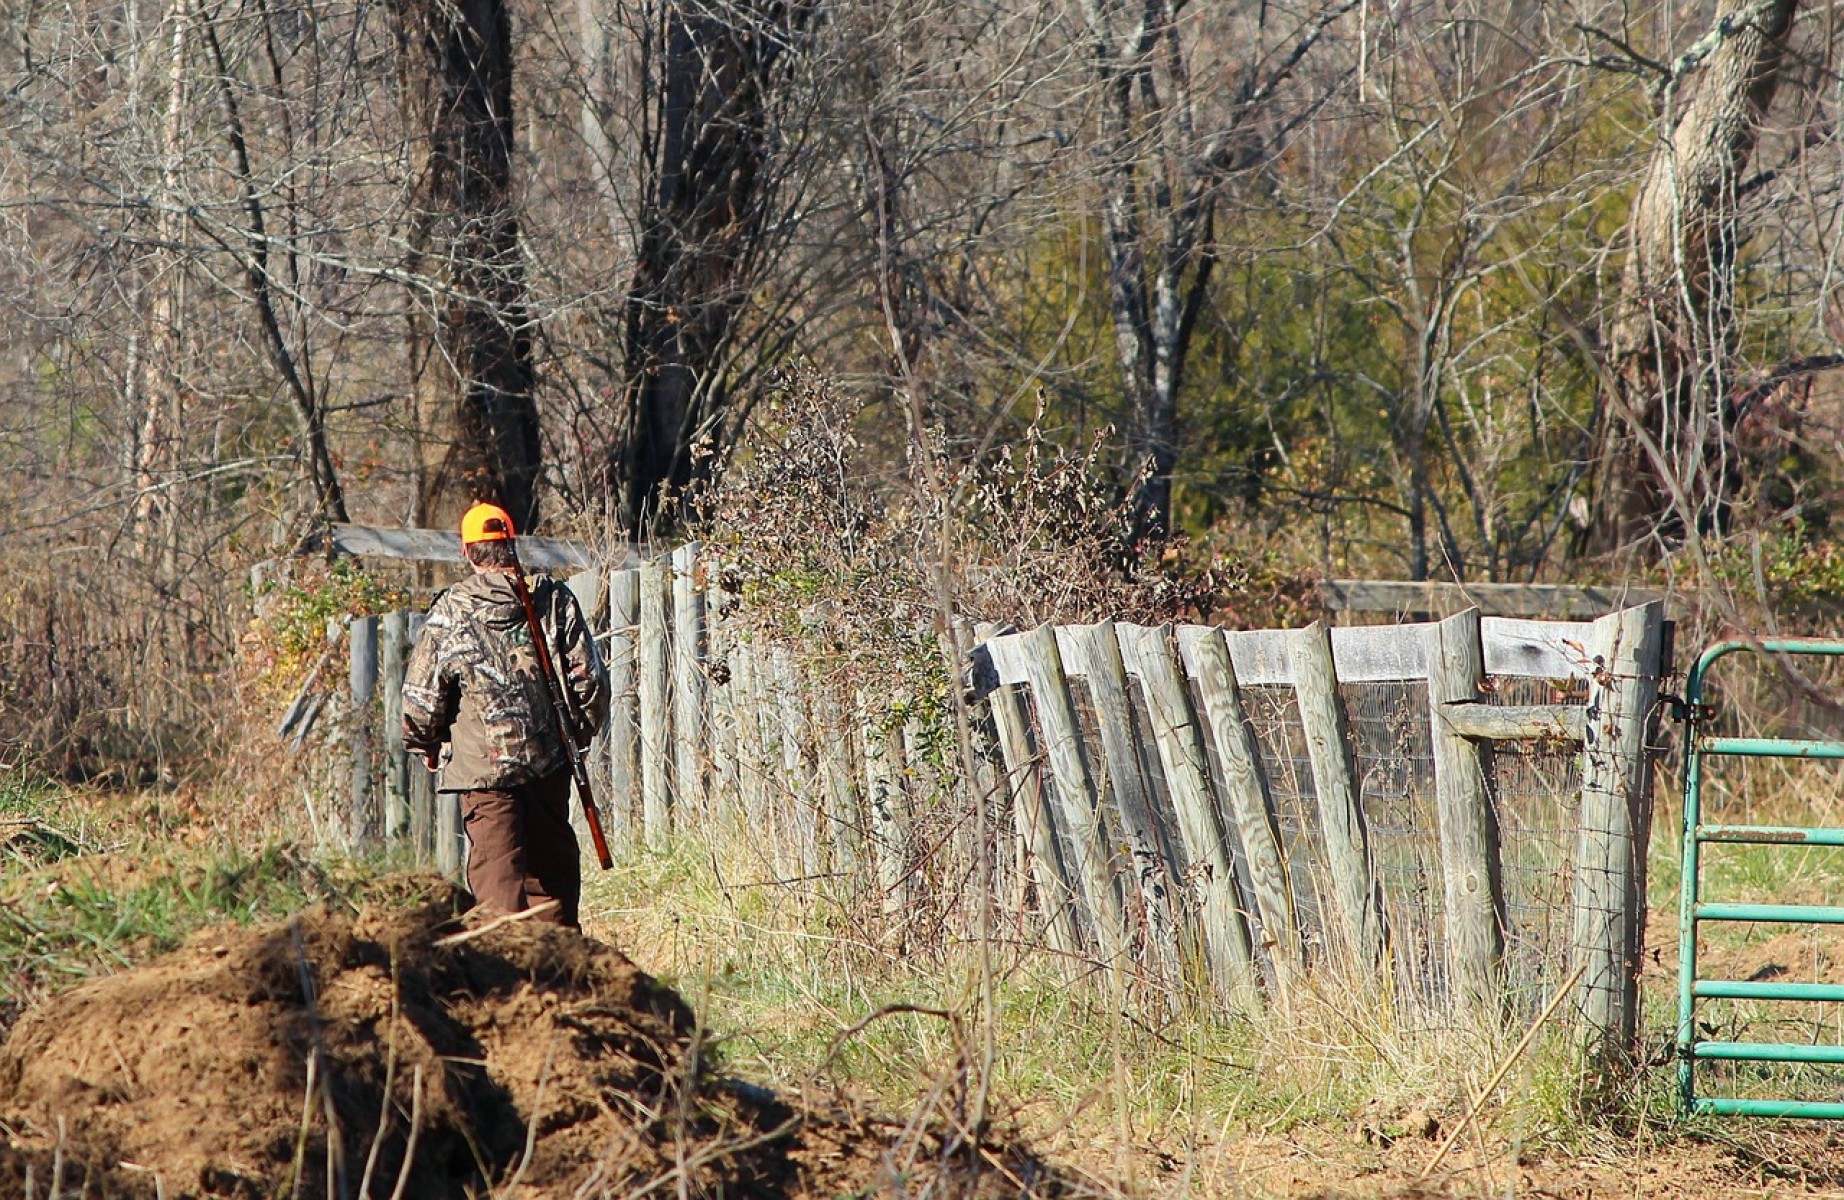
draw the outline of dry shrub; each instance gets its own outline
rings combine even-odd
[[[162,585],[131,560],[75,545],[29,553],[0,580],[0,752],[9,767],[24,764],[63,779],[145,784],[169,778],[177,765],[215,743],[240,707],[229,664],[236,631],[235,610],[217,573],[184,574]]]
[[[888,662],[890,651],[910,652],[949,597],[957,617],[1029,626],[1114,619],[1148,623],[1210,617],[1251,599],[1251,573],[1245,566],[1196,556],[1183,538],[1138,538],[1124,488],[1102,459],[1107,433],[1099,434],[1079,453],[1057,446],[1045,434],[1042,409],[1016,434],[964,459],[954,458],[938,435],[912,457],[905,478],[881,478],[862,455],[854,430],[865,407],[824,373],[804,367],[779,377],[758,411],[765,413],[751,457],[733,467],[701,505],[708,514],[707,539],[722,557],[722,587],[745,600],[749,622],[860,663]]]
[[[1153,624],[1208,616],[1252,597],[1249,573],[1190,558],[1183,540],[1139,538],[1120,482],[1102,461],[1103,437],[1077,452],[1057,447],[1045,433],[1041,412],[1012,437],[958,458],[943,437],[931,435],[900,478],[879,477],[861,454],[855,431],[863,405],[817,370],[784,375],[756,410],[763,415],[753,454],[702,500],[721,598],[711,654],[713,685],[726,689],[742,673],[741,696],[719,691],[718,706],[756,714],[793,680],[814,728],[802,735],[783,716],[760,770],[790,794],[778,798],[787,829],[750,826],[748,852],[770,843],[775,876],[826,875],[814,813],[836,823],[848,805],[821,795],[822,762],[862,782],[873,758],[890,765],[900,797],[856,809],[857,828],[831,831],[867,849],[851,867],[832,868],[858,884],[845,899],[858,932],[875,941],[897,934],[910,950],[938,954],[957,937],[977,929],[982,861],[998,874],[1013,871],[1008,794],[995,782],[1004,771],[984,706],[959,710],[961,659],[949,646],[949,613],[963,651],[968,627],[983,621],[1019,627],[1113,619]],[[888,858],[903,858],[903,900],[893,901]],[[881,846],[882,869],[863,860]],[[890,820],[901,824],[900,836],[879,831]],[[970,745],[960,742],[964,714]]]

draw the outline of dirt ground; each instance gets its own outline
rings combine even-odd
[[[410,912],[365,911],[354,918],[317,910],[270,928],[214,930],[152,963],[75,988],[24,1014],[0,1050],[0,1197],[373,1197],[458,1197],[746,1196],[800,1199],[895,1192],[930,1183],[938,1195],[977,1197],[1065,1192],[1040,1162],[989,1137],[976,1144],[933,1122],[887,1121],[836,1098],[791,1102],[721,1075],[709,1060],[695,1016],[678,997],[615,950],[529,921],[471,930],[457,916],[459,895],[443,890]]]
[[[1465,1140],[1426,1181],[1419,1176],[1438,1149],[1439,1138],[1406,1138],[1384,1147],[1360,1135],[1320,1129],[1235,1139],[1191,1154],[1188,1163],[1167,1154],[1163,1167],[1147,1181],[1151,1191],[1227,1197],[1287,1197],[1305,1200],[1427,1200],[1464,1197],[1529,1200],[1630,1200],[1637,1197],[1683,1200],[1776,1196],[1844,1196],[1844,1138],[1812,1127],[1778,1130],[1754,1126],[1714,1139],[1673,1138],[1647,1148],[1626,1137],[1603,1134],[1574,1149],[1518,1147],[1493,1139],[1483,1155]]]

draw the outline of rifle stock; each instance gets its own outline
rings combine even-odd
[[[567,693],[550,655],[548,642],[524,577],[515,544],[512,548],[514,586],[524,610],[539,666],[547,685],[557,734],[564,748],[578,792],[598,863],[602,870],[611,870],[613,863],[595,804],[584,755],[574,737]]]

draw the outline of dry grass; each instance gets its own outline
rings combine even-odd
[[[1246,1138],[1334,1135],[1378,1151],[1464,1110],[1521,1031],[1430,1023],[1410,1016],[1382,986],[1366,988],[1326,971],[1256,1016],[1229,1015],[1190,996],[1167,1008],[1109,989],[1100,970],[1085,964],[1073,985],[1048,951],[1007,944],[995,960],[997,1009],[993,1094],[1032,1138],[1134,1185],[1154,1185],[1147,1163],[1163,1154],[1194,1169],[1219,1160]],[[902,1109],[924,1098],[960,1053],[953,1026],[915,1008],[972,1015],[983,959],[965,939],[911,954],[827,888],[776,883],[754,858],[741,831],[705,831],[678,840],[663,854],[627,854],[611,873],[590,880],[585,923],[673,981],[707,1018],[732,1069],[786,1088],[832,1083],[870,1092],[887,1107]],[[1579,1131],[1567,1038],[1551,1036],[1515,1065],[1485,1106],[1495,1138],[1549,1144]]]

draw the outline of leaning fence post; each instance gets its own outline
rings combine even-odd
[[[1080,948],[1072,906],[1078,897],[1068,878],[1047,797],[1042,768],[1031,744],[1030,728],[1018,687],[1003,684],[988,696],[988,705],[993,717],[1016,827],[1030,853],[1030,874],[1045,921],[1045,934],[1052,949],[1059,955],[1066,971],[1072,969]],[[982,641],[995,635],[997,626],[983,623],[975,632]]]
[[[1361,807],[1348,720],[1338,693],[1330,630],[1317,620],[1291,637],[1290,657],[1300,716],[1307,745],[1327,859],[1351,951],[1359,966],[1381,963],[1385,938],[1377,888],[1369,856],[1365,823]]]
[[[1453,731],[1447,720],[1448,706],[1477,702],[1486,676],[1479,609],[1472,608],[1425,627],[1429,706],[1442,872],[1449,977],[1468,1007],[1489,1017],[1500,1008],[1499,965],[1502,956],[1505,913],[1501,877],[1499,828],[1487,786],[1491,770],[1491,743],[1471,740]]]
[[[1239,900],[1237,879],[1210,786],[1208,769],[1193,707],[1175,662],[1176,650],[1169,627],[1154,629],[1117,626],[1122,655],[1137,663],[1154,739],[1192,874],[1205,956],[1217,994],[1240,1008],[1259,1006],[1249,933]]]
[[[1053,625],[1044,625],[1022,637],[1026,675],[1041,726],[1042,744],[1050,764],[1061,827],[1071,842],[1099,954],[1111,974],[1117,977],[1124,971],[1125,935],[1122,911],[1114,886],[1099,809],[1099,797],[1083,743]]]
[[[608,798],[604,808],[609,813],[618,842],[631,846],[639,827],[638,806],[641,777],[638,699],[638,638],[640,618],[639,572],[631,568],[612,571],[609,577],[609,643],[608,668],[610,699],[609,717]]]
[[[1157,967],[1168,986],[1178,984],[1178,931],[1173,906],[1176,874],[1170,850],[1151,803],[1120,644],[1113,621],[1104,620],[1088,628],[1082,643],[1087,665],[1086,675],[1095,713],[1107,775],[1131,859],[1124,866],[1138,884],[1145,907],[1148,942]]]
[[[1293,976],[1303,969],[1302,949],[1289,873],[1268,781],[1262,767],[1258,743],[1245,713],[1228,644],[1222,630],[1208,629],[1190,648],[1191,666],[1224,777],[1224,792],[1247,861],[1252,888],[1279,989],[1285,994]]]
[[[707,638],[704,594],[697,584],[698,543],[686,543],[671,553],[672,583],[672,711],[674,779],[673,796],[682,818],[707,819],[705,771],[707,735],[704,709]]]
[[[643,828],[646,845],[656,850],[664,847],[672,828],[669,643],[670,636],[668,563],[656,558],[639,569],[639,677],[638,682]]]
[[[1632,1051],[1636,1030],[1638,963],[1646,909],[1644,859],[1653,799],[1651,762],[1647,752],[1647,734],[1658,692],[1663,640],[1664,602],[1656,601],[1597,619],[1587,651],[1591,671],[1583,752],[1581,821],[1574,874],[1573,947],[1576,965],[1586,968],[1576,994],[1592,1057],[1601,1064],[1614,1065]]]
[[[379,664],[382,688],[382,712],[384,747],[384,836],[391,841],[405,838],[410,826],[409,791],[410,773],[402,726],[402,692],[409,645],[409,614],[401,609],[386,614],[381,621]]]
[[[349,675],[352,720],[351,733],[351,804],[349,830],[350,845],[355,852],[375,838],[377,827],[375,812],[371,700],[375,693],[378,676],[378,620],[376,616],[354,617],[349,624]]]

